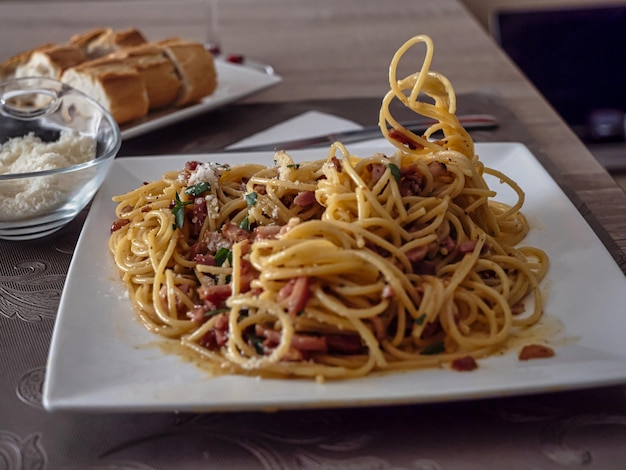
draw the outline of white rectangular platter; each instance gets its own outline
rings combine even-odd
[[[527,193],[523,211],[529,219],[532,229],[524,243],[546,249],[552,265],[542,287],[547,293],[545,330],[555,336],[550,343],[557,352],[553,358],[519,362],[515,348],[506,354],[480,360],[478,369],[471,372],[455,372],[447,367],[371,376],[361,379],[321,383],[315,381],[262,379],[229,375],[213,377],[176,355],[165,353],[158,343],[163,340],[146,331],[137,320],[108,250],[107,243],[115,207],[111,197],[139,186],[142,182],[159,178],[164,171],[181,168],[190,159],[231,163],[259,162],[271,164],[272,152],[122,158],[115,161],[109,175],[94,201],[75,251],[60,304],[50,351],[43,398],[47,410],[136,411],[212,411],[259,410],[423,403],[550,392],[622,383],[626,382],[626,314],[626,278],[598,238],[569,200],[526,147],[521,144],[489,143],[476,146],[482,162],[514,178]],[[327,150],[290,152],[299,161],[325,158]],[[511,197],[496,180],[490,180],[489,185],[499,193],[496,199],[505,202]],[[360,147],[353,152],[365,156],[375,151],[392,151],[389,147]]]
[[[180,108],[158,110],[151,113],[143,119],[120,126],[122,138],[126,140],[179,122],[226,105],[234,103],[246,97],[278,84],[283,79],[268,68],[271,72],[264,71],[257,67],[250,67],[240,64],[234,64],[222,59],[215,59],[215,66],[218,84],[216,90],[210,95],[204,98],[197,103]]]

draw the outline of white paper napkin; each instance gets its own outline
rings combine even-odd
[[[316,111],[309,111],[241,140],[236,143],[229,146],[228,149],[235,149],[246,146],[268,144],[279,141],[290,140],[328,134],[329,133],[360,129],[363,127],[352,121],[329,114]]]

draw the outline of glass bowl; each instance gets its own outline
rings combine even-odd
[[[99,188],[121,146],[121,135],[117,124],[109,112],[88,96],[56,80],[44,78],[28,77],[9,80],[0,84],[0,191],[0,239],[23,240],[39,238],[53,233],[74,219],[91,200]]]

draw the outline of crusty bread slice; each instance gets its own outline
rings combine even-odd
[[[32,52],[26,62],[17,66],[15,72],[15,77],[44,77],[56,79],[60,79],[61,75],[67,69],[88,60],[83,53],[78,47],[70,45],[53,45],[53,46],[41,48]]]
[[[86,56],[89,56],[89,47],[94,41],[105,33],[110,30],[110,28],[102,27],[98,27],[84,32],[72,35],[68,44],[75,46],[81,49]]]
[[[17,68],[25,64],[34,52],[44,50],[53,47],[55,43],[46,43],[36,47],[23,51],[6,59],[0,63],[0,80],[6,80],[14,77]]]
[[[135,68],[122,60],[113,58],[102,58],[86,62],[66,70],[61,78],[63,82],[83,92],[97,101],[110,112],[116,121],[120,124],[143,117],[147,114],[149,107],[149,101],[145,83]]]
[[[161,46],[176,68],[181,81],[181,89],[179,95],[174,104],[180,106],[196,102],[214,92],[217,86],[217,77],[213,55],[200,43],[176,38],[171,38],[155,43]]]
[[[102,57],[118,50],[125,48],[137,46],[148,43],[142,32],[135,28],[129,28],[125,30],[115,30],[111,28],[107,28],[99,33],[96,29],[92,38],[87,37],[83,40],[85,43],[84,47],[87,55],[90,59]]]
[[[135,67],[144,82],[146,86],[151,111],[172,104],[177,97],[181,88],[181,81],[172,62],[166,55],[162,48],[156,45],[148,43],[143,45],[129,48],[124,48],[108,56],[122,60],[126,63]]]

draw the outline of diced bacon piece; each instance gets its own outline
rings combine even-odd
[[[341,354],[357,354],[363,351],[363,344],[360,336],[339,334],[331,334],[325,336],[326,341],[329,351]]]
[[[250,262],[246,259],[241,259],[240,262],[241,267],[240,274],[240,291],[245,292],[249,291],[252,280],[257,279],[259,275],[258,271],[256,271]]]
[[[227,329],[226,330],[216,329],[218,328],[214,329],[216,338],[217,345],[220,347],[225,346],[228,340],[228,335],[229,333]]]
[[[215,310],[214,306],[207,302],[208,303],[194,305],[191,309],[186,312],[186,317],[197,323],[202,323],[209,318],[206,314]],[[228,318],[226,314],[221,314],[219,315],[226,319],[226,323],[228,323]],[[223,323],[217,328],[225,328],[229,325],[224,325]]]
[[[519,315],[525,312],[525,306],[523,302],[519,302],[511,306],[511,311],[513,315]]]
[[[319,352],[333,352],[341,354],[357,354],[363,351],[363,345],[360,337],[352,334],[333,334],[320,336],[302,333],[297,333],[293,335],[289,351],[284,359],[289,361],[306,359],[310,353]],[[255,332],[259,337],[266,338],[263,345],[267,354],[281,342],[281,332],[258,324],[255,327]]]
[[[120,229],[126,225],[130,222],[130,221],[131,220],[118,218],[111,226],[110,228],[110,232],[112,233]]]
[[[310,295],[310,277],[300,277],[291,280],[279,290],[277,299],[279,302],[286,301],[287,309],[290,316],[294,317],[305,307]]]
[[[231,292],[231,285],[206,285],[198,287],[198,294],[202,300],[225,300],[230,296]]]
[[[396,129],[390,129],[389,132],[389,138],[397,141],[401,144],[406,146],[410,149],[422,148],[422,146],[416,142],[410,137],[405,135]]]
[[[554,350],[548,346],[536,344],[531,344],[523,347],[518,356],[520,360],[527,360],[539,358],[546,358],[553,357],[555,354]]]
[[[227,344],[229,332],[229,325],[228,314],[224,313],[220,313],[216,318],[213,328],[207,331],[199,341],[200,346],[212,351],[216,350]]]
[[[445,249],[449,253],[451,253],[456,247],[455,241],[449,236],[444,237],[439,243],[441,247]]]
[[[186,313],[186,316],[190,319],[196,323],[202,323],[204,320],[204,316],[207,311],[207,307],[203,305],[194,305],[194,307]]]
[[[286,207],[287,207],[291,206],[297,194],[291,193],[287,193],[285,194],[279,198],[281,203]]]
[[[215,258],[213,255],[205,254],[195,254],[192,260],[198,264],[209,266],[214,266],[216,265]]]
[[[191,246],[189,252],[187,256],[189,260],[194,260],[197,254],[198,255],[203,255],[207,253],[207,247],[206,243],[201,242],[197,242]]]
[[[477,369],[478,365],[473,357],[468,355],[457,359],[453,360],[451,365],[454,370],[461,371],[471,371]]]
[[[293,201],[294,204],[300,207],[305,207],[316,203],[317,202],[314,191],[302,191],[297,194]]]
[[[252,233],[234,224],[228,223],[222,226],[221,231],[222,235],[228,240],[234,243],[246,240],[250,240],[252,237]]]
[[[200,164],[200,162],[196,161],[187,161],[185,164],[183,169],[179,172],[179,176],[178,177],[180,182],[187,182],[189,179],[191,175],[197,168]]]
[[[299,333],[297,333],[292,336],[291,347],[296,350],[310,352],[326,352],[328,349],[325,337]],[[270,349],[277,346],[281,342],[282,332],[257,324],[255,327],[255,333],[259,336],[265,338],[264,346]]]
[[[291,346],[296,349],[300,351],[317,352],[326,352],[328,349],[325,337],[303,334],[294,334],[292,338]]]
[[[229,317],[227,313],[220,313],[216,318],[214,327],[217,329],[224,330],[228,328],[229,324]]]
[[[206,200],[202,197],[196,197],[194,200],[193,207],[192,224],[193,224],[191,232],[194,237],[198,236],[200,232],[207,215],[207,207]]]
[[[266,339],[265,344],[273,347],[279,344],[281,339],[281,333],[275,330],[264,326],[260,324],[255,324],[255,334]]]
[[[268,225],[266,226],[259,226],[255,227],[253,231],[254,239],[256,240],[275,239],[280,232],[283,226],[277,225]]]
[[[425,259],[429,249],[428,245],[422,245],[424,246],[417,247],[410,250],[406,253],[407,259],[412,263],[417,263]]]
[[[216,334],[214,329],[210,329],[203,335],[199,342],[199,345],[211,351],[217,350],[220,347],[217,340]]]
[[[476,247],[477,243],[475,240],[467,240],[460,242],[457,247],[458,252],[462,254],[470,253],[473,252]]]
[[[377,340],[381,342],[385,339],[386,333],[382,320],[379,316],[375,316],[371,318],[372,324],[373,325]]]
[[[376,163],[371,165],[371,180],[372,184],[375,184],[382,177],[386,170],[387,169],[385,165],[378,163]]]
[[[208,305],[210,309],[215,309],[224,306],[226,300],[230,297],[232,290],[230,285],[204,285],[197,288],[199,298],[204,301]]]
[[[401,170],[401,175],[399,187],[401,195],[404,197],[411,196],[420,195],[424,186],[424,177],[418,170],[417,165],[412,165],[407,167],[403,167]]]
[[[431,173],[433,177],[437,178],[438,177],[444,176],[447,174],[447,170],[446,166],[442,163],[438,161],[433,161],[428,164],[428,168]]]
[[[200,163],[199,161],[187,161],[184,166],[184,169],[187,170],[191,171],[195,171]]]

